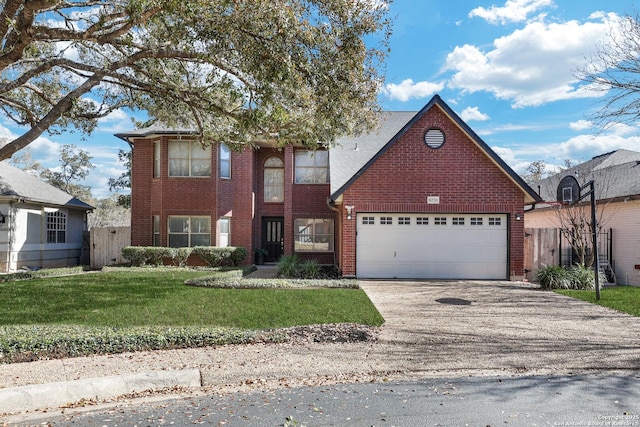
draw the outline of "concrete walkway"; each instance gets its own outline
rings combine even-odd
[[[131,392],[164,387],[171,388],[167,378],[190,378],[186,385],[176,380],[175,386],[192,387],[194,375],[209,394],[257,389],[390,379],[411,379],[440,376],[565,374],[591,372],[621,373],[640,372],[640,319],[549,292],[541,291],[526,283],[453,281],[449,282],[365,281],[361,285],[386,320],[377,342],[342,344],[313,343],[304,345],[280,344],[239,345],[180,350],[144,352],[0,365],[0,414],[63,406],[59,402],[75,402],[83,398],[100,400],[123,394],[123,385]],[[48,400],[39,393],[46,385],[48,395],[56,400]]]

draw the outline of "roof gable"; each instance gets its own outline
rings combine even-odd
[[[21,170],[12,166],[5,161],[0,162],[0,197],[8,197],[16,199],[23,199],[27,201],[53,205],[70,207],[88,210],[93,209],[93,207],[65,192],[47,183],[43,182]]]
[[[380,127],[376,132],[364,135],[357,138],[346,138],[338,141],[338,148],[332,148],[330,152],[331,162],[330,168],[331,174],[331,198],[335,200],[387,151],[419,120],[432,108],[438,108],[503,172],[524,194],[526,203],[533,203],[542,201],[536,192],[517,174],[441,99],[439,95],[435,95],[418,113],[388,113],[382,118]],[[357,151],[365,148],[366,152],[360,155]],[[388,140],[383,140],[390,135],[392,135]],[[342,171],[340,167],[346,167]],[[403,125],[402,120],[406,120]]]
[[[544,179],[538,183],[540,195],[544,201],[555,201],[558,184],[562,178],[568,175],[573,175],[582,185],[592,179],[596,185],[596,195],[598,200],[622,197],[640,196],[640,152],[621,149],[595,157],[590,160]]]

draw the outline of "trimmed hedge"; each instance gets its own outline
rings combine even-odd
[[[196,255],[200,258],[210,267],[230,266],[237,266],[247,257],[247,250],[243,247],[229,247],[199,246],[187,248],[179,248],[136,246],[127,246],[121,250],[123,258],[128,259],[133,266],[139,266],[152,265],[157,266],[162,265],[165,259],[170,259],[173,264],[179,266],[185,266],[190,255],[192,254]]]

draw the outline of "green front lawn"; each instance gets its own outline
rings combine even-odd
[[[614,287],[601,289],[601,297],[599,301],[596,301],[595,290],[555,290],[555,292],[585,301],[614,309],[618,311],[630,314],[640,318],[640,288],[636,287],[628,287]]]
[[[183,281],[194,277],[212,275],[211,271],[166,270],[96,273],[4,283],[0,283],[0,325],[33,324],[66,324],[96,326],[200,326],[204,325],[259,329],[328,323],[358,323],[370,325],[380,325],[383,319],[361,289],[221,289],[186,286]]]
[[[150,269],[92,273],[0,283],[0,363],[37,359],[41,357],[65,357],[99,353],[251,342],[258,340],[283,340],[277,332],[264,332],[269,329],[317,324],[350,323],[379,327],[385,321],[363,291],[359,289],[325,288],[303,289],[242,289],[188,286],[183,283],[188,279],[215,274],[211,271],[176,269]]]

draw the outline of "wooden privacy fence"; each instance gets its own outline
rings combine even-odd
[[[560,230],[557,228],[525,228],[525,243],[524,247],[525,271],[525,278],[531,281],[535,276],[538,270],[546,265],[560,265],[561,253]]]
[[[102,227],[98,228],[92,227],[90,231],[91,265],[91,269],[101,269],[102,267],[121,263],[125,262],[121,255],[121,249],[131,244],[131,227]]]

